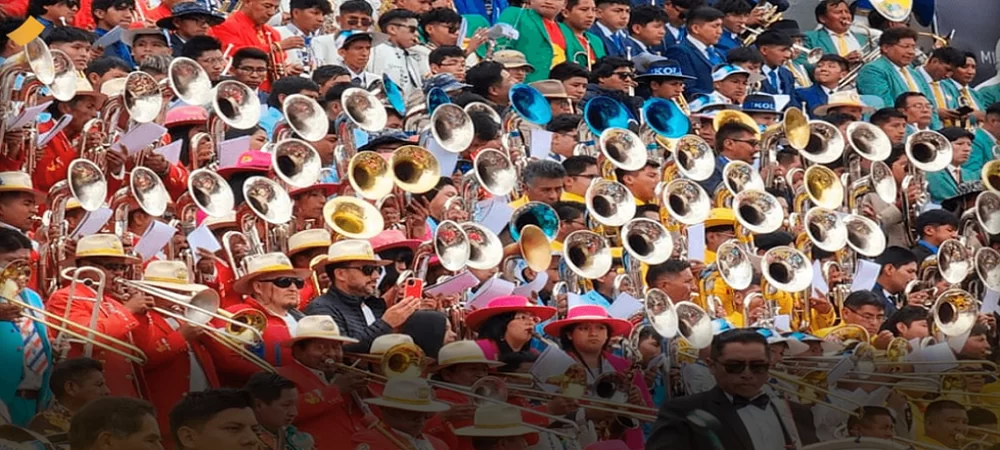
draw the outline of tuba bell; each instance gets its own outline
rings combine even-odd
[[[830,168],[820,165],[813,165],[806,169],[803,183],[810,200],[816,205],[824,208],[831,209],[839,208],[844,203],[844,187],[839,177]]]
[[[318,102],[312,98],[301,94],[293,94],[286,97],[282,104],[282,111],[288,127],[305,141],[314,142],[321,140],[328,134],[330,122],[326,113]]]
[[[847,244],[853,250],[862,255],[873,258],[879,256],[885,249],[887,245],[887,240],[883,232],[878,224],[869,218],[856,214],[850,214],[842,219],[848,234]]]
[[[103,205],[107,196],[108,184],[104,175],[96,164],[88,160],[78,158],[72,161],[68,167],[66,184],[71,195],[80,202],[82,208],[87,211],[95,211]]]
[[[225,124],[232,128],[244,130],[253,127],[259,122],[261,114],[261,106],[260,101],[256,93],[243,83],[233,80],[226,80],[221,82],[213,89],[212,106],[213,110]]]
[[[521,236],[518,241],[518,245],[521,256],[529,268],[536,272],[542,272],[549,269],[552,259],[551,242],[542,229],[534,225],[527,225],[521,229]]]
[[[413,194],[421,194],[429,191],[437,185],[441,170],[436,157],[427,149],[413,145],[407,145],[396,149],[392,154],[388,163],[392,176],[393,183],[403,191]]]
[[[437,107],[431,115],[430,129],[435,140],[442,148],[451,153],[459,153],[467,149],[471,145],[475,135],[475,130],[471,119],[462,107],[452,103],[446,103]]]
[[[953,150],[950,142],[944,136],[937,132],[928,130],[922,130],[910,135],[907,139],[905,148],[906,154],[912,165],[920,171],[927,173],[943,170],[951,163]]]
[[[434,235],[434,250],[442,265],[446,269],[450,271],[456,271],[460,270],[470,261],[471,251],[470,239],[461,225],[453,221],[445,220],[436,229]],[[482,238],[480,244],[484,244],[485,238]],[[493,255],[480,255],[482,257],[491,256]]]
[[[149,74],[140,71],[136,71],[128,74],[125,80],[123,95],[124,107],[133,121],[140,123],[150,123],[160,115],[163,104],[163,97],[157,81]]]
[[[168,82],[175,95],[185,103],[193,105],[208,105],[212,100],[212,83],[206,71],[195,60],[185,57],[176,57],[171,62],[168,69]]]
[[[513,164],[506,154],[496,149],[487,148],[480,151],[473,160],[473,171],[481,187],[494,196],[502,197],[508,195],[518,183],[517,172]]]
[[[717,261],[719,274],[728,286],[737,291],[746,289],[752,282],[754,271],[753,264],[743,245],[735,239],[730,239],[720,245],[717,250]]]
[[[246,203],[254,214],[270,224],[283,225],[292,219],[292,202],[287,192],[276,182],[268,178],[260,176],[254,176],[247,179],[243,186],[243,195]]]
[[[676,139],[686,135],[690,127],[690,120],[687,115],[683,112],[676,102],[666,99],[653,97],[646,100],[643,105],[641,111],[642,122],[658,135],[668,139]]]
[[[348,165],[348,180],[355,192],[362,197],[371,200],[378,200],[391,193],[394,185],[393,179],[389,174],[389,164],[383,156],[375,152],[359,152],[352,157]]]
[[[812,265],[810,259],[797,249],[787,246],[778,246],[767,251],[761,259],[762,274],[769,284],[780,291],[795,292],[800,292],[808,288],[812,281]]]
[[[141,166],[132,169],[129,182],[130,190],[135,199],[142,210],[151,216],[156,217],[160,217],[165,213],[170,200],[170,196],[163,182],[157,174],[147,167]]]
[[[975,270],[979,277],[988,288],[996,290],[1000,290],[1000,252],[990,247],[980,247],[975,254]]]
[[[817,247],[828,252],[836,252],[842,249],[847,245],[848,237],[847,227],[835,211],[820,207],[813,207],[807,211],[804,217],[804,228],[811,242]]]
[[[467,238],[469,249],[469,253],[468,260],[466,264],[469,268],[480,270],[486,270],[497,266],[501,263],[503,256],[503,246],[497,236],[489,229],[475,222],[464,222],[460,226]],[[528,239],[527,234],[531,233],[523,229],[522,240]],[[548,242],[546,237],[545,243],[547,246]],[[537,230],[541,234],[540,229]]]
[[[980,193],[977,197],[975,205],[976,217],[983,230],[987,233],[992,234],[1000,234],[1000,194],[992,190],[988,190]]]
[[[585,103],[584,110],[584,121],[592,133],[596,136],[600,136],[605,129],[613,127],[618,128],[628,128],[630,118],[630,114],[623,104],[613,98],[605,96],[597,96]]]
[[[808,144],[799,152],[804,158],[818,164],[828,163],[839,159],[843,154],[845,147],[845,140],[839,128],[828,122],[816,120],[811,120],[808,124],[809,135]]]
[[[234,210],[235,200],[233,192],[227,181],[212,170],[202,167],[191,172],[188,178],[188,189],[192,195],[192,199],[197,207],[211,217],[223,218]]]
[[[968,332],[976,324],[978,313],[978,300],[970,293],[961,289],[952,288],[946,291],[938,296],[931,310],[935,325],[940,332],[949,337],[962,335]]]
[[[552,120],[552,112],[548,101],[540,91],[527,84],[516,84],[510,88],[508,95],[511,110],[524,120],[536,126],[543,126]]]
[[[379,210],[369,203],[357,198],[346,196],[338,196],[328,201],[324,206],[323,214],[326,224],[336,233],[347,238],[356,239],[370,239],[384,230],[384,220]]]
[[[711,202],[705,190],[697,183],[687,179],[679,178],[668,183],[661,193],[661,204],[665,205],[670,217],[684,225],[692,225],[704,222],[708,218],[711,208]]]
[[[593,219],[604,226],[613,227],[621,226],[634,217],[636,208],[635,200],[630,190],[619,182],[602,179],[595,179],[588,188],[585,195],[587,209]]]
[[[58,100],[66,102],[70,101],[75,96],[76,90],[76,83],[78,76],[73,62],[65,52],[54,49],[50,50],[52,58],[55,75],[53,82],[48,86],[53,96]]]
[[[672,156],[677,166],[677,170],[685,177],[694,181],[704,181],[711,177],[715,169],[716,161],[712,147],[702,138],[695,135],[685,135],[678,140],[671,149]]]
[[[637,260],[650,265],[661,264],[671,257],[673,250],[673,240],[668,230],[658,221],[642,217],[629,220],[620,230],[622,244],[625,251]]]
[[[890,139],[881,129],[874,125],[866,122],[856,121],[849,124],[846,130],[847,142],[851,150],[867,160],[874,161],[883,161],[889,157],[892,145]]]
[[[648,321],[662,338],[669,339],[673,339],[679,331],[678,320],[672,299],[663,291],[657,288],[652,288],[647,291],[643,304],[645,316]]]
[[[276,174],[281,181],[295,188],[304,188],[315,184],[319,178],[322,167],[319,154],[309,143],[298,139],[285,139],[276,143],[272,152],[272,166]]]
[[[936,254],[938,271],[943,279],[951,284],[958,284],[965,280],[972,270],[973,259],[968,250],[962,242],[956,239],[949,239],[941,243]]]
[[[341,103],[343,106],[343,111],[351,122],[365,131],[372,132],[381,130],[385,127],[387,120],[387,114],[383,105],[375,95],[362,88],[347,88],[341,96]],[[353,139],[349,135],[349,139]]]
[[[765,188],[763,180],[758,172],[749,164],[743,161],[733,160],[726,164],[722,171],[723,186],[733,195],[748,189],[763,191]]]
[[[783,220],[783,214],[781,205],[773,195],[761,190],[743,190],[737,194],[733,200],[732,208],[735,212],[736,219],[743,227],[752,232],[761,234],[774,232],[782,226]]]
[[[996,193],[1000,193],[1000,160],[991,160],[985,164],[981,170],[981,178],[984,185],[989,191]]]
[[[613,260],[611,251],[605,238],[589,230],[578,230],[568,235],[565,239],[563,245],[563,257],[568,267],[576,274],[587,279],[596,279],[608,274],[612,267]]]
[[[719,111],[713,118],[713,129],[718,130],[724,125],[728,123],[734,122],[742,124],[748,129],[753,131],[755,135],[755,139],[760,139],[761,135],[760,128],[754,119],[747,114],[741,111],[733,110],[732,109]]]
[[[521,230],[528,225],[534,225],[540,228],[550,240],[556,238],[560,224],[558,216],[555,210],[547,204],[540,202],[530,202],[515,210],[511,215],[511,219],[508,226],[508,230],[513,241],[519,241],[521,238]]]
[[[645,146],[638,135],[625,128],[607,127],[599,136],[599,147],[602,155],[616,167],[625,171],[636,171],[642,169],[647,163],[648,154]]]

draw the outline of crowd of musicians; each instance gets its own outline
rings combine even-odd
[[[1000,371],[995,354],[1000,287],[1000,76],[975,86],[977,55],[951,45],[951,34],[923,31],[932,20],[906,0],[812,0],[792,7],[815,9],[815,30],[786,19],[786,0],[527,0],[300,0],[282,1],[10,0],[0,10],[0,447],[78,450],[537,449],[1000,449]]]

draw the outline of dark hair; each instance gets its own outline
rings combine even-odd
[[[394,21],[414,19],[418,19],[418,15],[414,12],[400,8],[396,8],[383,13],[379,18],[377,23],[380,30],[385,32],[388,25]]]
[[[768,30],[760,34],[755,41],[755,45],[759,48],[767,46],[773,46],[790,47],[794,44],[792,37],[780,30],[775,30]]]
[[[996,425],[998,422],[997,416],[991,411],[981,407],[973,407],[967,410],[968,420],[968,425],[970,426],[979,427],[985,425]]]
[[[767,338],[752,329],[746,328],[736,328],[721,333],[715,336],[711,344],[710,356],[712,360],[716,360],[720,358],[726,346],[731,343],[752,344],[759,344],[766,350],[768,345]]]
[[[838,127],[845,124],[855,121],[855,118],[852,116],[844,113],[836,112],[831,112],[822,119]]]
[[[7,43],[10,39],[8,35],[17,29],[23,24],[24,20],[20,18],[6,17],[0,17],[0,48],[6,47]]]
[[[102,433],[108,432],[117,437],[123,438],[141,431],[145,417],[157,415],[152,404],[144,400],[128,397],[104,397],[91,402],[75,413],[72,417],[68,435],[70,447],[76,449],[84,449],[91,448]]]
[[[625,170],[620,168],[616,168],[614,169],[617,181],[621,183],[626,175],[635,174],[643,171],[647,168],[659,168],[660,166],[659,162],[655,159],[649,158],[646,163],[642,168],[632,171]]]
[[[232,64],[232,68],[238,68],[246,59],[264,61],[267,65],[269,62],[269,58],[267,53],[255,47],[244,47],[233,53]]]
[[[437,65],[441,65],[446,58],[465,58],[464,50],[456,46],[440,46],[431,51],[428,57],[429,64]]]
[[[795,236],[786,231],[779,230],[771,233],[757,234],[753,236],[754,244],[758,249],[766,251],[778,246],[789,245],[793,244],[795,240]]]
[[[411,336],[415,344],[422,349],[427,357],[436,359],[440,350],[443,345],[444,338],[447,332],[447,317],[443,312],[434,310],[418,310],[413,313],[400,328],[400,333]]]
[[[577,129],[582,119],[582,116],[574,114],[561,114],[554,117],[546,126],[547,131],[555,133],[570,132]]]
[[[550,72],[549,77],[556,80],[563,81],[576,77],[581,77],[589,80],[590,74],[586,68],[576,63],[570,62],[563,62],[553,67]]]
[[[94,34],[83,29],[70,26],[58,26],[50,29],[44,39],[45,43],[50,46],[57,43],[86,42],[92,45],[96,39]],[[45,6],[57,4],[59,2],[52,2]]]
[[[950,400],[935,400],[928,405],[925,414],[925,420],[933,416],[936,416],[947,410],[961,410],[965,412],[966,408],[958,402]]]
[[[339,11],[339,15],[343,15],[353,13],[360,13],[365,15],[372,16],[373,12],[372,6],[365,0],[349,0],[340,5]]]
[[[585,322],[578,322],[576,323],[572,323],[565,326],[560,330],[559,342],[562,349],[568,353],[570,352],[577,353],[577,352],[573,343],[570,339],[570,336],[575,329],[576,328]],[[602,346],[602,348],[607,349],[611,341],[613,332],[612,328],[606,324],[602,324],[605,328],[607,332],[607,338],[605,342]]]
[[[451,177],[440,177],[437,183],[434,188],[424,193],[413,194],[413,197],[417,198],[421,198],[429,202],[433,200],[441,190],[446,186],[455,186],[454,182]]]
[[[987,335],[991,329],[986,325],[978,322],[974,324],[969,333],[970,338],[971,337],[983,335]]]
[[[616,69],[623,67],[634,67],[632,61],[621,57],[613,56],[606,56],[597,61],[591,72],[590,83],[598,83],[600,79],[610,77]]]
[[[940,130],[939,129],[939,133],[946,137],[950,142],[954,142],[962,138],[967,138],[971,140],[975,140],[975,135],[967,129],[962,127],[947,127]]]
[[[98,18],[95,12],[99,10],[104,11],[112,8],[117,9],[134,9],[135,3],[129,0],[93,0],[91,7],[91,14],[96,23]]]
[[[875,259],[875,263],[883,266],[890,265],[896,268],[912,263],[918,263],[917,258],[913,252],[905,248],[897,246],[890,246],[881,254]]]
[[[894,107],[886,107],[878,110],[870,116],[870,121],[873,125],[880,126],[888,123],[893,118],[901,119],[905,121],[907,116]]]
[[[686,26],[690,28],[692,25],[713,22],[724,18],[725,14],[717,9],[710,6],[701,6],[688,11],[686,21]]]
[[[714,7],[720,11],[725,15],[746,15],[751,13],[753,6],[745,0],[720,0],[714,3]]]
[[[825,16],[827,13],[829,8],[841,4],[848,4],[847,0],[821,0],[816,6],[814,10],[815,17],[818,23],[821,17]]]
[[[894,107],[898,109],[905,109],[907,106],[910,99],[916,97],[920,97],[927,98],[923,93],[917,92],[909,91],[901,94],[896,97],[894,101]]]
[[[288,95],[300,93],[304,91],[319,91],[319,86],[310,79],[299,76],[287,76],[277,80],[272,84],[267,103],[270,106],[280,110],[282,106],[280,95]]]
[[[78,357],[59,362],[54,367],[50,376],[49,385],[53,394],[56,399],[60,399],[64,397],[65,393],[65,384],[70,381],[80,383],[89,375],[93,372],[103,373],[103,367],[102,363],[94,359],[85,357]]]
[[[548,159],[529,161],[522,171],[521,177],[526,186],[533,186],[536,180],[540,178],[547,179],[561,179],[566,177],[566,171],[560,163]]]
[[[333,102],[340,103],[342,95],[348,88],[354,87],[352,83],[348,82],[341,82],[337,83],[330,87],[324,95],[324,103],[327,104]]]
[[[197,59],[207,52],[216,50],[221,51],[222,47],[220,41],[213,37],[205,35],[200,35],[193,37],[184,44],[181,51],[181,56],[193,59]]]
[[[479,111],[474,111],[468,115],[473,122],[475,138],[481,141],[488,141],[496,139],[500,136],[501,130],[500,125],[495,122],[487,112]]]
[[[328,81],[339,76],[350,75],[350,72],[345,67],[337,65],[323,65],[314,70],[311,76],[311,78],[317,85],[321,87]]]
[[[466,75],[466,83],[471,85],[470,91],[481,96],[488,99],[488,92],[489,88],[502,83],[504,66],[500,63],[493,61],[483,61],[467,70]]]
[[[0,253],[9,253],[26,249],[32,249],[33,247],[32,241],[20,231],[12,228],[0,228]]]
[[[724,143],[727,139],[735,139],[736,137],[745,133],[750,134],[754,134],[756,131],[741,123],[733,121],[734,122],[727,122],[719,127],[720,128],[716,131],[715,142],[716,152],[721,154]]]
[[[463,18],[454,9],[442,7],[443,8],[435,8],[420,15],[419,18],[419,27],[420,31],[426,34],[426,26],[434,24],[460,24]]]
[[[514,318],[517,312],[508,312],[496,315],[485,320],[479,328],[478,335],[480,339],[486,339],[498,342],[503,341],[507,326]]]
[[[840,65],[842,70],[846,72],[849,70],[850,65],[847,59],[837,54],[832,53],[828,53],[823,55],[818,62],[834,62]]]
[[[595,157],[587,155],[574,155],[563,160],[562,165],[566,172],[566,176],[577,176],[581,174],[589,167],[597,165],[597,160]]]
[[[884,31],[879,38],[879,46],[889,46],[898,44],[902,39],[913,39],[914,41],[919,37],[916,31],[907,27],[895,27]]]
[[[558,201],[553,205],[558,217],[561,222],[568,222],[585,216],[586,212],[586,208],[582,203],[570,201]]]
[[[667,23],[668,21],[668,17],[662,8],[650,5],[644,5],[635,7],[631,10],[628,27],[629,34],[634,26],[638,26],[643,27],[650,23],[656,22]]]
[[[864,306],[871,306],[883,311],[885,310],[885,303],[870,290],[862,290],[853,292],[847,296],[843,303],[843,307],[847,309],[856,310]]]
[[[279,399],[283,391],[296,388],[295,383],[287,378],[275,373],[265,372],[258,372],[251,376],[243,388],[253,399],[269,404]]]
[[[652,286],[656,280],[664,276],[675,275],[685,270],[690,268],[690,264],[686,260],[676,259],[669,259],[663,263],[654,265],[650,265],[645,277],[645,281],[648,286]]]
[[[987,107],[986,111],[986,115],[1000,115],[1000,102],[997,102]]]
[[[628,0],[595,0],[595,6],[599,7],[600,5],[605,4],[614,4],[623,5],[631,7],[631,2]]]
[[[954,68],[965,66],[966,60],[966,56],[964,52],[953,47],[942,47],[933,50],[930,55],[930,59],[936,59]]]
[[[295,10],[297,9],[302,10],[316,8],[320,10],[325,15],[332,14],[333,12],[332,7],[330,2],[326,0],[290,0],[290,10]]]
[[[867,420],[871,417],[880,416],[888,416],[892,419],[892,415],[888,408],[878,406],[864,406],[860,408],[857,408],[861,410],[860,418],[858,415],[853,415],[849,416],[847,424],[848,429],[852,428],[861,424],[863,420]]]
[[[915,225],[918,235],[923,236],[923,232],[924,228],[930,226],[934,227],[950,225],[957,229],[959,221],[957,216],[953,213],[949,211],[941,209],[933,209],[922,213],[915,219]]]
[[[744,63],[750,63],[763,64],[764,60],[758,49],[754,47],[744,47],[740,46],[729,50],[726,54],[727,63],[736,65]]]
[[[46,12],[46,7],[56,5],[67,0],[29,0],[27,7],[27,16],[34,16],[38,17],[43,16]],[[60,27],[55,27],[52,29],[56,29]]]
[[[190,392],[179,401],[169,413],[171,436],[178,442],[177,431],[182,427],[198,427],[209,421],[218,414],[226,410],[233,409],[253,408],[253,398],[249,392],[235,389],[216,389],[199,392]]]
[[[678,8],[689,9],[695,8],[704,4],[704,0],[667,0],[664,2],[664,6],[668,5],[673,5]]]
[[[897,328],[897,324],[905,324],[907,327],[912,326],[913,322],[920,321],[929,321],[929,315],[927,309],[919,306],[906,305],[894,312],[883,324],[880,330],[887,330],[893,333],[894,336],[899,336],[899,332]]]

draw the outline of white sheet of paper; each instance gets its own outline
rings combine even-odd
[[[485,282],[469,301],[467,304],[467,309],[474,310],[486,307],[489,301],[499,297],[511,295],[514,289],[515,285],[509,281],[499,278],[492,278]]]
[[[242,137],[226,140],[219,144],[219,169],[235,166],[241,154],[249,150],[250,136],[242,136]]]
[[[123,146],[128,149],[129,154],[135,154],[142,150],[162,137],[162,136],[168,129],[153,122],[139,125],[127,132],[119,141],[112,145],[112,150],[119,151]]]
[[[73,117],[69,114],[66,114],[59,118],[54,127],[47,132],[43,134],[38,135],[38,146],[41,147],[45,145],[61,131],[71,122]]]
[[[441,147],[432,136],[429,136],[426,141],[426,147],[436,158],[440,167],[440,176],[445,177],[451,177],[453,174],[458,160],[459,154],[450,152]]]
[[[581,295],[571,292],[567,294],[567,308],[572,308],[576,306],[584,305],[585,304],[583,300]]]
[[[457,46],[464,49],[465,47],[465,41],[467,33],[468,25],[468,21],[463,17],[460,23],[460,25],[457,35],[456,33],[457,38],[457,42],[454,44]]]
[[[608,309],[608,314],[612,317],[619,319],[628,320],[636,313],[643,309],[643,305],[637,299],[628,293],[620,293]]]
[[[12,120],[8,121],[7,130],[11,130],[20,128],[38,119],[39,114],[48,108],[52,103],[52,101],[48,101],[32,107],[26,108],[22,111],[22,113]]]
[[[822,262],[818,260],[813,260],[813,292],[825,297],[830,290],[822,273]]]
[[[499,235],[507,225],[509,223],[513,210],[503,198],[494,197],[480,202],[480,210],[485,212],[484,216],[480,218],[479,222],[495,234]]]
[[[172,164],[177,164],[179,161],[180,154],[183,141],[177,140],[166,146],[156,148],[152,149],[154,153],[162,155],[168,161]]]
[[[851,292],[862,290],[869,290],[873,288],[878,277],[881,267],[880,265],[870,261],[862,259],[859,259],[854,278],[851,285]]]
[[[113,28],[104,35],[97,39],[94,44],[94,47],[105,48],[121,40],[123,30],[120,26],[116,26]]]
[[[551,378],[563,375],[572,365],[577,364],[573,358],[569,356],[566,352],[556,346],[550,345],[540,354],[530,369],[532,375],[544,389],[552,391],[556,387],[546,382]]]
[[[519,285],[513,290],[512,294],[525,297],[531,299],[537,296],[531,294],[540,292],[548,280],[548,276],[547,272],[542,272],[537,274],[535,278],[532,282]]]
[[[830,384],[836,383],[841,378],[855,368],[856,363],[854,358],[847,357],[849,358],[842,358],[830,371],[827,379]],[[821,386],[825,388],[826,386]]]
[[[443,281],[430,286],[424,290],[425,293],[433,295],[448,295],[460,293],[479,284],[479,280],[470,272],[464,271]]]
[[[530,130],[530,143],[529,150],[530,156],[542,160],[547,159],[551,151],[553,133],[543,129],[536,129],[538,128]]]
[[[980,313],[987,314],[1000,311],[1000,291],[989,288],[987,288],[984,294],[983,301]]]
[[[147,261],[156,255],[172,238],[176,232],[175,228],[165,223],[154,220],[144,233],[138,242],[135,247],[135,252],[142,256],[143,262]]]
[[[86,236],[97,233],[105,225],[114,212],[109,208],[103,207],[92,212],[87,212],[84,217],[70,235],[70,239],[75,239],[81,236]]]
[[[204,249],[212,253],[222,249],[222,247],[214,235],[204,223],[190,232],[187,237],[188,243],[192,250],[196,262],[201,259],[197,250],[198,249]]]
[[[705,228],[703,223],[699,223],[688,227],[687,231],[688,235],[688,244],[687,255],[688,259],[704,262],[706,246],[705,243]]]
[[[775,317],[774,325],[776,329],[783,332],[791,330],[791,317],[788,315],[779,315]]]

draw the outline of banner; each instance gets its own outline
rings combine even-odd
[[[994,0],[938,0],[936,9],[939,35],[945,36],[955,29],[955,34],[951,46],[964,51],[970,51],[976,55],[978,64],[977,75],[972,84],[974,86],[985,80],[994,76],[997,72],[997,65],[996,44],[1000,36],[1000,27],[997,27],[997,17],[1000,17],[1000,1]]]

